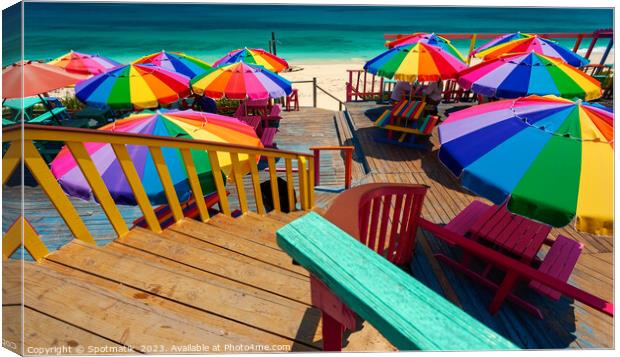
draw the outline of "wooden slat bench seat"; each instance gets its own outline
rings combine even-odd
[[[278,245],[296,261],[307,269],[350,309],[356,314],[370,323],[389,341],[397,348],[403,350],[447,350],[516,349],[516,346],[449,302],[429,288],[362,244],[333,224],[315,213],[310,213],[277,230]],[[323,331],[338,331],[332,326],[323,325]],[[323,319],[331,320],[338,317],[326,315],[323,309]],[[323,335],[324,340],[330,336]]]
[[[572,272],[583,249],[584,245],[559,234],[538,269],[538,270],[555,277],[560,280],[567,282]],[[559,300],[561,293],[539,282],[533,281],[529,283],[529,287],[542,294],[554,300]]]

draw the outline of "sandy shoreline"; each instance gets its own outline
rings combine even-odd
[[[290,81],[311,80],[316,76],[318,85],[344,102],[346,97],[346,93],[345,84],[348,80],[348,76],[347,69],[362,69],[364,65],[363,61],[353,61],[339,63],[329,62],[291,62],[289,65],[304,68],[300,71],[281,74]],[[293,83],[293,88],[299,88],[300,105],[305,106],[312,106],[312,83],[303,83],[297,84]],[[318,91],[317,98],[317,106],[321,108],[336,110],[338,109],[338,104],[335,100],[324,94]],[[601,52],[596,51],[591,54],[590,59],[591,63],[599,63],[602,56]],[[607,59],[607,63],[614,63],[614,53],[612,50]],[[477,63],[475,59],[472,64]]]
[[[346,62],[328,61],[323,62],[319,61],[310,61],[290,62],[290,66],[302,68],[298,71],[282,73],[282,76],[291,81],[310,81],[315,77],[319,86],[344,102],[346,98],[346,93],[345,84],[348,80],[347,69],[363,69],[364,62],[360,60],[351,60]],[[299,89],[300,106],[312,106],[312,83],[293,83],[293,88]],[[317,106],[324,109],[338,110],[338,102],[318,90],[317,95]],[[56,96],[63,97],[67,95],[73,95],[73,88],[65,88],[49,94]],[[590,56],[591,63],[598,63],[602,57],[602,53],[595,51]],[[608,56],[607,63],[614,63],[614,53],[613,51]]]

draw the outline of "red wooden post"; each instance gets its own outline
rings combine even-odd
[[[314,185],[319,187],[320,183],[320,150],[318,149],[313,149],[314,161],[314,169],[315,167],[314,174]]]
[[[367,73],[369,72],[364,71],[363,84],[363,93],[362,100],[365,100],[367,87]]]
[[[597,41],[599,37],[599,33],[597,32],[595,32],[591,42],[586,53],[584,57],[589,60],[589,56],[590,56]]]
[[[360,85],[361,71],[358,70],[357,73],[357,79],[355,89],[355,100],[359,100],[359,91]]]
[[[573,48],[573,52],[577,53],[577,52],[579,49],[581,43],[583,39],[583,35],[581,34],[580,33],[577,37],[575,44]]]
[[[347,189],[351,188],[352,174],[352,156],[353,150],[354,149],[350,148],[345,150],[345,189]],[[317,167],[316,164],[315,167]]]
[[[351,82],[347,82],[346,85],[346,102],[350,102],[352,101],[352,97]]]

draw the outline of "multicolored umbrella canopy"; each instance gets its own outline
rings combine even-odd
[[[461,60],[441,48],[420,42],[414,44],[395,47],[370,60],[365,64],[364,69],[371,73],[381,76],[398,80],[410,82],[419,81],[435,81],[441,79],[449,79],[455,77],[457,73],[468,67]]]
[[[48,64],[62,68],[68,72],[88,75],[92,74],[94,75],[102,73],[121,65],[121,63],[115,61],[95,54],[88,54],[72,51],[69,52],[47,63]]]
[[[190,95],[189,78],[183,75],[152,65],[131,64],[115,68],[76,84],[76,95],[79,100],[95,107],[109,107],[119,109],[134,109],[155,108],[163,104],[168,104]]]
[[[503,203],[509,196],[508,209],[512,212],[559,227],[566,225],[576,217],[576,229],[602,235],[613,235],[613,177],[614,153],[613,112],[606,107],[579,101],[573,101],[554,96],[530,96],[524,98],[491,102],[452,113],[439,127],[440,148],[439,158],[453,174],[459,177],[462,185],[471,191],[498,204]]]
[[[4,68],[2,74],[2,98],[17,98],[34,96],[54,90],[72,85],[86,78],[86,76],[67,72],[63,69],[44,63],[33,61],[21,61]],[[23,84],[23,93],[22,90],[22,82]]]
[[[212,67],[209,64],[199,59],[185,54],[181,52],[167,52],[162,50],[162,51],[142,57],[139,59],[133,62],[133,64],[150,64],[161,67],[169,71],[176,72],[191,78],[204,73]]]
[[[449,40],[443,37],[437,35],[433,33],[417,33],[402,37],[393,41],[387,42],[386,45],[389,48],[393,48],[398,46],[414,44],[418,42],[424,43],[430,45],[436,46],[441,48],[445,51],[449,53],[463,62],[466,61],[465,57],[459,52],[457,48],[453,46]]]
[[[504,55],[492,60],[486,61],[466,69],[459,74],[458,83],[466,89],[470,89],[476,93],[490,97],[505,98],[515,98],[532,94],[541,95],[551,94],[571,99],[578,98],[589,100],[601,97],[601,90],[600,83],[590,76],[558,59],[531,52]]]
[[[566,48],[554,41],[540,37],[536,35],[529,35],[529,37],[522,38],[498,44],[477,52],[474,56],[487,60],[494,59],[502,55],[512,53],[533,52],[560,59],[572,66],[577,67],[581,67],[588,64],[590,61]]]
[[[205,95],[212,98],[219,99],[225,97],[231,99],[244,100],[248,98],[255,100],[284,97],[291,93],[292,89],[290,82],[282,77],[260,66],[248,64],[243,62],[240,62],[220,67],[215,67],[203,74],[192,79],[190,84],[193,92],[199,95]]]
[[[106,131],[185,138],[258,147],[263,147],[252,127],[233,118],[214,114],[192,111],[161,110],[154,112],[142,112],[97,129]],[[136,205],[135,198],[110,145],[105,143],[86,143],[86,147],[114,200],[119,204]],[[93,193],[68,149],[64,146],[51,164],[51,169],[64,191],[69,195],[87,200],[93,199]],[[128,150],[148,196],[153,204],[168,204],[148,147],[128,145]],[[162,152],[180,201],[188,200],[191,194],[184,163],[178,149],[162,147]],[[192,154],[203,192],[207,194],[216,190],[207,151],[192,150]],[[223,173],[229,174],[231,166],[231,159],[227,153],[218,153],[218,157]],[[248,155],[239,155],[240,161],[247,164]]]
[[[251,48],[247,48],[233,50],[226,55],[215,62],[213,66],[224,66],[230,64],[241,62],[262,66],[268,70],[274,72],[280,72],[290,67],[289,64],[283,59],[261,49]]]
[[[524,33],[519,32],[515,33],[511,33],[499,36],[495,38],[481,46],[475,49],[471,53],[471,55],[475,55],[480,52],[492,47],[505,43],[513,41],[532,37],[532,35]]]

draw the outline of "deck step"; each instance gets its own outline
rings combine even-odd
[[[244,255],[253,257],[253,258],[297,273],[304,276],[309,276],[308,272],[304,269],[296,265],[292,265],[290,256],[280,250],[257,243],[249,239],[231,234],[220,228],[189,219],[185,219],[169,227],[166,231],[171,231],[186,235],[195,239]]]
[[[181,304],[192,308],[194,314],[206,314],[223,317],[227,320],[241,322],[254,328],[271,333],[312,346],[317,339],[314,331],[299,331],[299,321],[306,316],[313,316],[318,320],[320,313],[304,303],[246,284],[246,281],[239,281],[201,268],[215,269],[222,268],[229,274],[244,275],[256,285],[259,281],[267,286],[272,280],[288,286],[303,285],[305,295],[309,295],[307,282],[272,273],[268,275],[261,272],[259,268],[248,269],[240,262],[234,265],[232,260],[224,261],[215,259],[213,255],[206,255],[201,259],[197,259],[197,254],[204,254],[204,250],[199,252],[193,251],[190,247],[175,243],[166,246],[169,255],[154,254],[155,257],[168,259],[167,263],[143,257],[148,251],[141,249],[143,253],[120,252],[118,248],[99,247],[78,241],[74,241],[48,257],[47,261],[89,273],[101,278],[138,290],[140,294],[134,295],[134,298],[154,296],[175,301]],[[185,267],[180,267],[181,261],[189,258],[199,261],[202,265],[194,268],[191,272]],[[145,236],[144,232],[132,230],[125,241],[136,241]],[[151,251],[163,247],[150,235],[144,243],[154,247]],[[116,245],[123,245],[120,239]],[[214,267],[223,264],[227,267]],[[296,291],[294,287],[288,291]],[[162,241],[168,239],[161,237]]]
[[[94,345],[120,349],[124,346],[164,346],[166,352],[185,352],[172,350],[172,346],[193,344],[208,345],[276,345],[287,346],[294,351],[318,350],[322,347],[321,312],[311,305],[309,274],[304,268],[292,264],[292,259],[278,247],[275,241],[275,231],[306,212],[295,212],[294,214],[274,213],[266,216],[250,213],[237,218],[215,215],[207,223],[185,219],[158,233],[137,227],[105,246],[99,246],[75,240],[47,256],[39,263],[27,263],[26,296],[25,312],[29,323],[24,339],[34,345]],[[21,265],[4,262],[4,303],[19,305]],[[366,325],[351,338],[353,348],[392,350],[394,346],[389,345],[372,326]],[[18,313],[10,306],[4,306],[4,312],[9,315]],[[54,326],[54,331],[46,331],[43,325]],[[135,352],[156,352],[137,348]]]
[[[297,273],[277,267],[249,257],[202,242],[173,231],[162,234],[156,234],[144,229],[135,229],[123,237],[118,239],[117,242],[158,256],[167,258],[224,278],[240,282],[261,289],[265,289],[299,302],[310,305],[308,278]]]
[[[33,309],[64,323],[79,327],[92,335],[100,336],[117,344],[134,347],[138,351],[143,352],[140,346],[165,346],[165,348],[181,344],[264,343],[263,339],[288,343],[287,339],[211,314],[201,313],[195,309],[172,302],[157,295],[80,271],[47,261],[39,265],[24,263],[25,304],[28,308]]]
[[[256,225],[240,224],[242,217],[234,218],[220,214],[211,217],[207,223],[208,224],[220,228],[231,234],[244,238],[250,239],[255,242],[279,250],[279,248],[275,239],[273,227],[266,227],[262,225]]]

